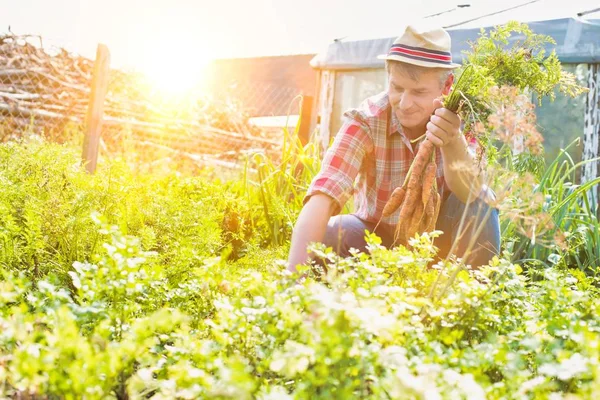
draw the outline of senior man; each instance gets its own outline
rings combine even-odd
[[[434,144],[438,169],[436,177],[442,201],[436,228],[444,233],[434,241],[441,257],[445,257],[456,239],[455,254],[474,267],[487,264],[494,255],[499,253],[500,243],[498,211],[490,208],[484,200],[493,194],[483,183],[483,174],[477,174],[475,168],[465,168],[459,171],[453,165],[474,165],[476,142],[468,141],[461,132],[461,121],[458,115],[443,107],[440,97],[449,93],[454,80],[453,70],[460,66],[452,62],[450,36],[444,29],[421,29],[408,25],[402,35],[395,40],[387,55],[381,56],[385,60],[388,77],[387,90],[364,101],[358,108],[347,111],[344,115],[345,121],[323,160],[321,169],[310,185],[293,232],[287,268],[294,273],[297,265],[305,263],[311,258],[306,247],[312,242],[321,242],[331,247],[342,256],[348,256],[350,248],[366,250],[365,230],[374,232],[382,238],[383,246],[393,246],[394,229],[399,217],[399,211],[381,220],[383,209],[393,190],[402,184],[418,148],[412,141],[424,135]],[[458,233],[459,223],[465,209],[469,226],[485,224],[471,251],[465,254],[473,229]],[[338,215],[351,194],[354,194],[354,214]]]

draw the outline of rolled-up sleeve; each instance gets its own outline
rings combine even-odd
[[[368,132],[368,126],[352,117],[354,113],[346,113],[346,121],[336,136],[332,145],[326,152],[319,172],[313,180],[304,199],[304,204],[316,193],[326,194],[336,202],[336,208],[334,215],[338,214],[352,194],[354,182],[361,168],[365,156],[372,149],[373,144]]]

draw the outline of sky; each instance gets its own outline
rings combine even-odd
[[[427,15],[452,9],[458,4],[471,4],[470,9],[461,9],[438,18],[457,18],[458,12],[475,15],[524,3],[529,0],[507,0],[495,1],[473,0],[454,1],[442,0],[409,1],[397,0],[137,0],[105,0],[101,1],[53,0],[0,0],[0,33],[5,33],[8,29],[17,34],[40,34],[46,44],[58,45],[88,57],[93,57],[98,43],[105,43],[111,51],[111,65],[159,73],[176,68],[183,74],[197,69],[211,59],[222,58],[315,53],[323,50],[334,39],[348,37],[395,37],[403,23],[420,19]],[[547,12],[580,2],[582,8],[598,6],[598,0],[542,0],[548,5]]]

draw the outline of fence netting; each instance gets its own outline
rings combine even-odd
[[[274,158],[278,156],[283,140],[282,126],[293,130],[298,118],[300,103],[298,89],[257,82],[231,81],[210,92],[188,92],[178,95],[167,95],[153,88],[152,83],[141,74],[111,69],[105,102],[99,153],[101,158],[120,158],[141,168],[162,165],[186,164],[199,167],[212,166],[240,168],[247,153],[264,152]],[[0,141],[18,140],[30,136],[39,136],[55,142],[83,141],[94,64],[92,60],[68,52],[63,49],[45,46],[42,38],[36,36],[0,35]]]

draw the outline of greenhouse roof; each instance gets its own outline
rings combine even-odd
[[[600,19],[584,19],[576,16],[574,17],[526,22],[535,33],[549,35],[556,41],[556,45],[547,45],[547,51],[555,50],[562,63],[595,63],[600,62]],[[342,70],[370,68],[383,68],[384,61],[377,59],[377,55],[386,54],[396,37],[381,38],[357,40],[336,40],[323,52],[316,55],[311,61],[311,67],[318,69]],[[495,18],[493,24],[477,27],[476,25],[492,20],[488,18],[480,19],[457,24],[461,26],[448,29],[452,42],[452,55],[455,62],[462,62],[463,52],[469,48],[468,42],[476,40],[482,28],[488,30],[495,24],[500,24],[507,21]],[[523,38],[515,35],[511,40],[518,40]],[[591,13],[594,18],[599,13]]]

